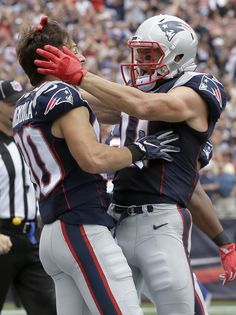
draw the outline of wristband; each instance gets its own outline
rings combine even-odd
[[[223,230],[222,232],[221,232],[216,236],[213,238],[212,239],[212,240],[218,247],[229,244],[231,243],[227,235]]]
[[[132,163],[136,162],[137,161],[142,160],[145,154],[136,144],[130,144],[132,145],[128,145],[127,147],[130,151],[132,155]]]

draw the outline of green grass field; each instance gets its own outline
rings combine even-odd
[[[218,302],[212,302],[210,306],[209,307],[209,315],[236,315],[236,301],[232,301],[228,302],[216,301]],[[5,305],[4,309],[1,314],[2,315],[26,315],[25,311],[21,309],[13,309],[13,305]],[[151,304],[146,303],[142,305],[144,312],[145,315],[157,315],[155,309],[152,304]]]
[[[209,315],[236,315],[236,301],[234,302],[226,302],[218,301],[216,302],[212,302],[208,309],[209,311]],[[150,304],[143,304],[143,308],[145,315],[157,315],[157,314],[154,307]]]

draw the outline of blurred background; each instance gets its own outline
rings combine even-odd
[[[88,70],[116,82],[123,83],[120,73],[119,64],[128,58],[127,41],[140,23],[149,17],[159,14],[166,14],[175,15],[187,21],[195,30],[199,38],[199,45],[197,57],[198,72],[208,72],[216,76],[225,86],[228,98],[226,109],[221,116],[211,139],[214,147],[213,158],[209,165],[200,172],[201,183],[214,204],[218,215],[224,227],[235,243],[236,239],[236,118],[236,0],[230,0],[90,0],[0,0],[0,79],[15,79],[21,82],[26,89],[32,89],[27,78],[16,60],[15,47],[19,32],[25,23],[35,25],[39,22],[42,15],[47,15],[51,18],[65,25],[85,57]],[[217,250],[214,244],[195,228],[193,232],[192,253],[192,262],[195,271],[201,281],[205,286],[213,299],[236,300],[236,285],[233,283],[223,288],[217,276],[222,272]],[[112,126],[102,125],[102,136],[104,141]]]

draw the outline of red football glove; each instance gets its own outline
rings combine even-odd
[[[43,16],[41,19],[40,23],[36,26],[35,31],[35,32],[40,31],[47,25],[48,21],[48,16]]]
[[[219,251],[222,265],[224,269],[225,273],[221,275],[220,274],[220,279],[223,280],[223,285],[226,285],[227,283],[232,281],[236,279],[236,258],[235,243],[229,243],[231,244],[224,245],[219,247]]]
[[[44,45],[44,49],[38,48],[36,51],[39,55],[50,61],[48,61],[37,59],[33,62],[40,67],[36,69],[39,73],[47,75],[52,75],[57,77],[61,80],[74,85],[80,85],[81,82],[84,76],[87,72],[87,70],[83,68],[80,61],[69,49],[64,46],[62,51],[55,47],[50,45]]]

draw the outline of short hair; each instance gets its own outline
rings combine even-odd
[[[37,67],[34,63],[34,59],[45,59],[36,53],[36,48],[42,48],[48,44],[52,45],[58,48],[62,48],[63,45],[67,45],[72,42],[72,40],[66,29],[59,24],[55,21],[50,21],[40,30],[36,30],[35,27],[28,26],[23,29],[21,33],[17,43],[16,48],[17,57],[22,68],[29,78],[32,85],[35,86],[40,83],[44,78],[46,76],[37,72]]]

